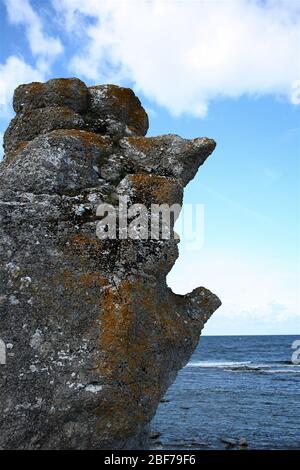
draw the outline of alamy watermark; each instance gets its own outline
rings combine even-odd
[[[0,339],[0,365],[5,365],[6,363],[6,346],[3,340]]]
[[[300,340],[296,340],[292,343],[291,347],[292,349],[296,349],[295,350],[292,355],[291,362],[295,365],[299,365],[300,363]]]
[[[119,201],[118,206],[105,203],[98,205],[96,213],[97,217],[101,218],[97,224],[96,231],[97,237],[102,240],[111,239],[154,240],[183,239],[186,244],[186,249],[191,250],[196,250],[202,247],[204,240],[204,204],[185,204],[182,206],[179,204],[167,205],[169,204],[151,204],[149,208],[143,204],[135,204],[129,205],[129,196],[119,196]]]

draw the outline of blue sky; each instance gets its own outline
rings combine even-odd
[[[184,293],[201,284],[220,295],[223,305],[205,327],[205,334],[300,334],[299,270],[300,254],[299,237],[300,109],[300,3],[296,1],[272,0],[268,1],[244,0],[197,1],[187,0],[130,1],[60,0],[0,0],[1,43],[0,48],[0,131],[2,135],[12,116],[11,103],[13,90],[18,84],[61,76],[77,76],[87,83],[116,83],[134,88],[148,112],[150,120],[149,135],[175,133],[188,138],[207,136],[217,140],[217,148],[185,190],[185,202],[204,205],[204,243],[201,249],[190,251],[184,239],[180,245],[180,257],[167,280],[175,292]]]

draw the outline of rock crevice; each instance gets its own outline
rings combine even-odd
[[[197,345],[202,328],[209,317],[220,306],[220,299],[202,286],[184,296],[174,294],[166,283],[166,277],[178,257],[177,239],[99,239],[96,235],[98,205],[104,203],[116,206],[119,195],[127,196],[128,204],[181,204],[184,186],[194,177],[198,169],[215,148],[215,142],[207,137],[188,140],[175,135],[145,137],[148,127],[148,116],[132,90],[111,85],[88,87],[78,79],[54,79],[44,83],[33,83],[17,87],[14,96],[15,115],[4,136],[5,157],[0,164],[0,337],[7,346],[5,365],[0,365],[0,449],[124,449],[141,448],[147,446],[147,429],[161,398]]]

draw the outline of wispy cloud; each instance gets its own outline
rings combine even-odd
[[[100,1],[90,0],[54,0],[54,5],[60,15],[64,15],[68,30],[80,31],[82,46],[73,56],[69,66],[72,72],[94,81],[113,81],[131,80],[137,89],[176,115],[185,112],[201,116],[205,115],[210,102],[219,97],[238,97],[245,94],[254,95],[277,94],[285,96],[294,104],[299,104],[299,90],[297,84],[300,78],[300,5],[299,1],[269,0],[193,1],[133,0],[127,1],[105,0]]]
[[[27,0],[5,0],[9,21],[13,24],[24,26],[32,54],[40,61],[39,67],[48,67],[51,63],[63,50],[63,46],[59,38],[51,37],[45,33],[43,23],[41,18],[33,9],[29,1]]]
[[[39,81],[44,79],[43,71],[31,66],[21,59],[15,56],[10,56],[4,64],[0,64],[0,114],[2,118],[7,118],[12,111],[11,104],[12,97],[14,89],[21,83],[27,83],[33,81]]]
[[[300,53],[300,5],[298,1],[272,0],[220,0],[216,1],[140,0],[121,1],[115,0],[50,0],[42,5],[25,0],[4,0],[10,24],[22,26],[33,58],[30,66],[19,57],[19,63],[23,70],[26,65],[44,77],[51,75],[51,66],[60,56],[64,48],[63,41],[69,34],[69,39],[76,37],[76,47],[68,46],[68,61],[61,66],[63,70],[93,82],[132,83],[136,90],[150,100],[166,108],[175,115],[186,113],[204,117],[211,102],[221,97],[234,98],[247,94],[256,96],[273,94],[284,96],[294,105],[299,104],[300,62],[297,58]],[[53,21],[45,20],[43,7],[52,10]],[[21,72],[19,83],[25,78]],[[1,94],[8,95],[2,88]]]
[[[35,81],[43,81],[50,72],[54,60],[60,55],[63,50],[63,46],[60,39],[46,34],[42,19],[32,7],[28,0],[4,0],[7,9],[8,21],[13,25],[21,25],[24,29],[24,35],[27,39],[33,59],[32,64],[25,61],[23,57],[12,56],[8,57],[6,61],[0,65],[0,116],[5,119],[12,113],[11,103],[14,89],[20,84]]]

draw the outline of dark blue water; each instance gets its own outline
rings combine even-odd
[[[224,449],[228,445],[220,440],[226,437],[237,441],[241,438],[245,438],[249,449],[291,449],[300,448],[300,365],[294,365],[291,361],[293,350],[291,346],[294,340],[299,340],[300,336],[233,336],[215,337],[203,336],[189,363],[179,374],[176,381],[168,391],[152,422],[152,430],[161,433],[158,439],[153,439],[153,448],[174,449]]]

